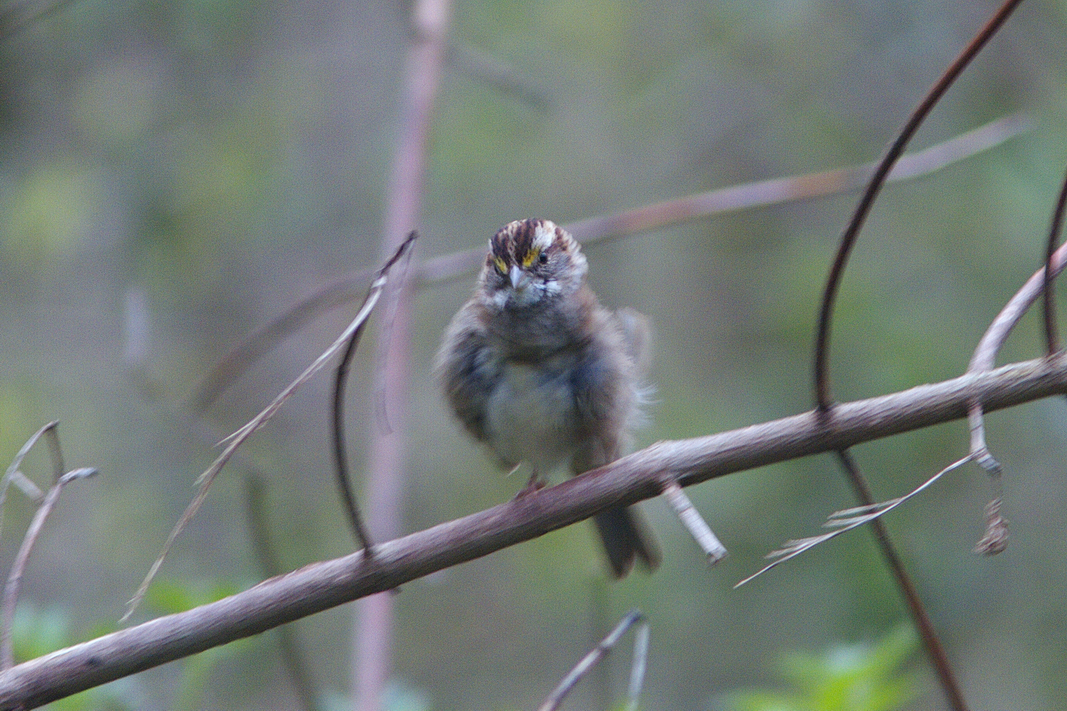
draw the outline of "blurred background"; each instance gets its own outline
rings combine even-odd
[[[252,0],[72,1],[56,6],[3,0],[0,51],[0,462],[5,468],[32,432],[56,418],[68,466],[97,466],[101,476],[66,489],[26,571],[16,632],[23,659],[112,629],[214,455],[213,443],[251,417],[328,344],[354,314],[355,305],[328,312],[258,361],[198,419],[189,404],[200,381],[243,337],[334,279],[377,264],[410,35],[408,4]],[[449,56],[433,121],[418,260],[478,246],[509,220],[539,215],[563,223],[708,189],[875,160],[923,94],[996,6],[989,2],[822,0],[639,3],[616,0],[475,1],[455,3]],[[816,534],[827,513],[855,503],[834,459],[818,457],[730,476],[688,490],[732,555],[712,570],[662,501],[643,505],[665,553],[660,571],[608,584],[590,526],[579,525],[405,586],[398,596],[394,671],[388,709],[531,709],[628,609],[639,607],[652,624],[644,708],[724,710],[739,689],[782,689],[778,660],[796,651],[824,656],[884,643],[908,619],[867,531],[857,531],[807,553],[737,591],[731,588],[786,539]],[[844,283],[834,329],[833,389],[841,401],[877,395],[961,374],[986,324],[1042,261],[1043,241],[1067,156],[1067,4],[1038,0],[1024,5],[936,109],[912,145],[925,147],[1007,114],[1024,111],[1034,128],[1003,145],[927,177],[886,188],[865,229]],[[712,433],[796,413],[811,407],[811,344],[822,282],[855,194],[730,214],[588,247],[591,281],[604,303],[647,313],[656,329],[655,403],[638,443]],[[972,554],[994,486],[974,467],[956,472],[886,519],[975,709],[1056,709],[1067,695],[1065,403],[1050,399],[988,417],[989,445],[1005,467],[1005,508],[1013,537],[1006,553],[991,559]],[[300,392],[219,477],[202,511],[179,539],[137,621],[198,604],[261,580],[246,514],[250,476],[263,485],[270,529],[284,570],[352,551],[329,460],[329,376],[323,374]],[[442,328],[472,290],[472,274],[420,291],[416,299],[404,531],[413,531],[506,501],[523,483],[507,477],[450,421],[429,371]],[[66,702],[66,708],[292,708],[296,699],[272,633],[144,673]],[[967,451],[967,425],[958,422],[854,449],[879,498],[898,497]],[[323,708],[344,708],[350,687],[351,605],[292,625]],[[375,332],[363,342],[350,388],[349,440],[361,482],[373,410]],[[624,691],[629,651],[620,648],[603,674],[581,687],[570,708],[598,708]],[[6,503],[0,563],[10,565],[33,508],[17,494]],[[942,696],[918,652],[903,669],[917,708],[941,708]],[[1038,318],[1022,322],[1000,362],[1042,354]],[[22,468],[43,486],[51,477],[46,448],[37,447]],[[490,81],[485,67],[503,70],[507,82]]]

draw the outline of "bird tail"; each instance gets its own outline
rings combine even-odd
[[[625,577],[633,567],[636,560],[640,560],[643,566],[649,571],[654,570],[660,563],[660,553],[653,537],[637,509],[620,507],[607,510],[594,516],[594,521],[608,558],[614,577],[619,578]]]

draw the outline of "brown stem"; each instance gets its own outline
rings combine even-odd
[[[2,612],[2,625],[0,625],[0,669],[7,670],[14,665],[12,628],[16,606],[21,589],[22,578],[32,550],[44,526],[46,520],[53,510],[61,491],[68,482],[95,475],[97,470],[89,468],[83,468],[70,471],[58,477],[35,512],[10,571],[3,591]]]
[[[372,554],[372,541],[359,510],[349,477],[345,434],[344,413],[346,383],[350,370],[351,362],[366,324],[365,320],[351,335],[335,373],[334,390],[332,401],[332,439],[335,464],[335,474],[344,506],[356,543],[366,549],[368,556]],[[378,273],[378,279],[383,278],[397,263],[409,257],[418,233],[413,230],[397,248],[395,252]],[[396,280],[403,285],[404,279],[402,273]]]
[[[946,653],[913,583],[891,541],[887,530],[881,518],[870,521],[870,526],[881,553],[904,599],[910,614],[919,632],[943,691],[954,711],[967,711],[967,706]],[[863,506],[872,506],[876,503],[868,484],[857,464],[847,450],[840,450],[835,453],[847,473],[857,499]]]
[[[830,326],[836,297],[848,258],[869,213],[894,164],[902,154],[911,138],[941,97],[1008,18],[1022,0],[1007,0],[953,61],[914,110],[878,165],[843,234],[825,286],[819,313],[815,349],[814,377],[816,401],[820,410],[827,410],[832,404],[828,372]]]
[[[864,186],[876,164],[864,164],[821,172],[777,178],[723,188],[655,203],[612,214],[583,219],[563,226],[584,244],[605,241],[725,213],[849,192]],[[366,269],[335,279],[250,335],[221,360],[201,383],[192,397],[193,410],[202,412],[250,366],[279,342],[319,316],[356,299],[363,291],[373,272]],[[889,182],[915,179],[999,145],[1028,128],[1029,122],[1019,114],[1004,117],[922,150],[902,156],[889,175]],[[412,276],[417,288],[424,288],[458,279],[476,271],[484,260],[484,246],[429,258],[417,265]]]
[[[430,126],[448,44],[448,30],[451,8],[450,0],[416,0],[411,10],[414,41],[408,53],[404,100],[383,228],[383,252],[390,253],[420,223]],[[409,395],[413,286],[409,279],[390,288],[389,300],[392,317],[387,325],[388,337],[381,339],[379,357],[381,405],[391,425],[388,432],[377,426],[371,433],[371,449],[368,467],[368,527],[375,537],[386,539],[399,535],[403,491],[405,484],[405,412]],[[391,670],[393,604],[390,595],[380,595],[359,604],[353,670],[355,707],[361,711],[379,711],[382,693]]]
[[[246,515],[251,531],[250,535],[256,560],[263,575],[269,577],[281,574],[283,570],[278,560],[266,516],[266,487],[259,475],[252,473],[245,476],[245,493]],[[283,662],[293,686],[300,708],[306,711],[314,711],[317,707],[315,686],[306,659],[291,628],[283,625],[276,630],[277,638]]]
[[[633,610],[627,614],[605,638],[592,650],[563,678],[559,684],[538,708],[538,711],[556,711],[560,706],[565,698],[594,667],[607,656],[625,633],[634,625],[644,620],[643,616],[638,610]],[[635,645],[634,665],[643,664],[643,660],[639,658],[640,647]]]
[[[1045,268],[1043,289],[1044,321],[1046,337],[1047,351],[1050,355],[1059,349],[1058,340],[1056,332],[1054,306],[1055,302],[1052,284],[1056,274],[1053,265],[1057,242],[1062,229],[1065,210],[1067,206],[1067,175],[1061,185],[1053,215],[1046,246]]]

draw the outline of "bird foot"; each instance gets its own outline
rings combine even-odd
[[[545,481],[541,479],[536,471],[531,474],[531,475],[525,486],[521,489],[519,491],[514,498],[517,500],[534,493],[545,487],[546,485]]]

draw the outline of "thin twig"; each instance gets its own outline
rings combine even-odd
[[[831,514],[823,526],[834,530],[821,535],[787,541],[782,547],[765,555],[771,562],[753,574],[743,579],[734,585],[735,589],[748,583],[777,566],[819,545],[861,526],[865,525],[879,518],[927,489],[945,474],[975,459],[971,454],[944,468],[906,495],[872,505],[865,505],[837,511]]]
[[[1048,354],[1056,352],[1059,348],[1055,322],[1053,281],[1055,276],[1052,266],[1056,245],[1062,230],[1065,210],[1067,206],[1067,175],[1061,185],[1053,215],[1046,245],[1045,271],[1043,288],[1044,300],[1044,319],[1047,349]]]
[[[58,482],[64,475],[66,471],[62,450],[56,427],[50,427],[45,430],[45,442],[47,443],[50,457],[53,467],[53,483]]]
[[[7,8],[0,12],[0,42],[6,41],[18,33],[73,3],[77,0],[56,0],[52,2],[25,2],[20,5],[13,3]],[[40,5],[34,9],[32,5]]]
[[[34,515],[26,532],[19,550],[13,562],[4,588],[2,608],[2,623],[0,623],[0,670],[10,669],[14,664],[12,627],[23,575],[31,552],[43,528],[45,521],[52,511],[64,486],[72,481],[95,475],[98,471],[93,468],[78,468],[65,473],[56,478]],[[54,427],[46,431],[55,432]]]
[[[383,253],[390,253],[402,239],[420,225],[425,192],[431,128],[447,50],[452,7],[452,0],[417,0],[410,4],[412,37],[407,53],[398,127],[382,224],[381,241]],[[379,416],[371,430],[365,489],[367,500],[368,528],[384,539],[400,534],[407,471],[405,464],[408,448],[404,430],[410,394],[412,340],[415,284],[407,278],[392,283],[386,300],[390,313],[387,336],[379,342],[376,377],[376,399]],[[353,639],[352,699],[358,711],[378,711],[383,708],[383,694],[387,681],[393,676],[394,606],[392,596],[384,595],[361,601],[355,612],[358,630]]]
[[[593,244],[722,214],[849,192],[863,186],[877,164],[864,164],[816,173],[785,177],[728,187],[643,206],[611,215],[595,217],[566,224],[565,228],[584,244]],[[357,298],[372,275],[368,269],[336,278],[250,335],[221,360],[197,388],[192,400],[195,411],[203,411],[249,367],[279,342],[320,316]],[[902,156],[890,173],[889,182],[909,180],[924,176],[999,145],[1029,129],[1031,124],[1022,114],[1011,114],[922,150]],[[463,278],[478,269],[485,257],[484,246],[426,259],[415,268],[413,278],[416,288],[425,288]]]
[[[516,69],[497,57],[489,55],[467,44],[462,44],[452,40],[448,46],[447,59],[456,70],[521,101],[529,108],[545,114],[552,106],[544,91],[533,82],[519,75]]]
[[[243,372],[281,341],[321,315],[352,302],[366,291],[366,285],[374,276],[372,269],[364,269],[352,275],[347,275],[331,282],[268,323],[240,343],[222,359],[201,382],[195,390],[190,400],[190,408],[197,413],[204,413],[219,395],[227,390]]]
[[[58,425],[58,421],[51,421],[43,426],[28,439],[16,454],[6,471],[2,481],[0,481],[0,527],[2,527],[3,517],[3,508],[6,498],[8,488],[21,474],[19,470],[24,459],[39,439]],[[37,495],[33,497],[31,489],[28,495],[35,503],[40,504],[43,500],[44,494],[34,485]],[[27,488],[19,487],[25,492]]]
[[[1015,326],[1041,293],[1044,284],[1045,270],[1043,266],[1033,274],[1005,305],[989,325],[975,349],[967,369],[968,373],[988,372],[994,368],[997,355]],[[1053,275],[1061,273],[1067,263],[1067,244],[1063,244],[1055,251],[1051,262]]]
[[[26,533],[19,551],[13,563],[5,586],[0,621],[0,669],[10,668],[13,664],[12,626],[23,574],[31,552],[47,517],[54,506],[62,487],[69,481],[96,473],[89,469],[78,469],[66,474],[61,447],[57,432],[58,421],[52,421],[36,432],[21,448],[5,474],[0,491],[0,522],[2,522],[2,508],[9,484],[14,483],[37,503],[38,507]],[[45,437],[53,467],[53,483],[47,494],[42,495],[40,489],[22,474],[18,469],[27,453],[41,437]]]
[[[1067,263],[1067,243],[1046,256],[1046,266],[1037,270],[1004,306],[992,321],[975,348],[967,368],[967,373],[988,373],[997,361],[997,355],[1019,321],[1041,294],[1047,294],[1053,278],[1062,271]],[[987,555],[995,555],[1004,551],[1007,545],[1007,522],[999,513],[1004,494],[1001,476],[1003,469],[1000,462],[990,452],[986,440],[986,426],[982,402],[975,400],[969,405],[967,416],[971,434],[971,455],[989,476],[997,490],[987,507],[986,532],[975,545],[975,552]],[[1062,218],[1062,207],[1067,185],[1066,179],[1054,212]],[[1055,342],[1048,327],[1048,297],[1046,297],[1046,331],[1048,345]],[[1050,229],[1049,245],[1054,241],[1054,235],[1058,233],[1057,218],[1053,216],[1053,225]],[[996,516],[989,515],[989,507],[996,507]]]
[[[351,362],[363,330],[362,325],[352,333],[335,373],[334,390],[332,401],[332,420],[333,450],[335,462],[335,474],[356,543],[366,549],[368,557],[372,554],[372,542],[359,511],[349,477],[345,439],[344,410],[344,393]],[[406,255],[410,255],[411,248],[418,236],[416,231],[411,231],[397,250],[392,259],[383,267],[382,272],[389,269]],[[400,272],[399,281],[404,282],[404,272]],[[395,312],[387,315],[386,321],[390,321]]]
[[[968,707],[944,648],[914,584],[892,542],[881,518],[876,517],[870,523],[872,533],[883,557],[905,601],[906,606],[920,634],[941,687],[954,711],[967,711]],[[863,474],[847,449],[840,449],[835,454],[844,468],[853,487],[856,498],[865,506],[877,505]]]
[[[647,665],[650,633],[650,626],[646,621],[638,626],[635,634],[633,659],[628,687],[628,711],[637,711]]]
[[[955,59],[924,97],[889,147],[869,183],[844,231],[825,285],[818,317],[814,363],[814,386],[817,406],[820,413],[829,414],[832,406],[828,368],[830,327],[837,295],[849,257],[867,217],[893,166],[929,113],[973,59],[1006,21],[1021,0],[1007,0]],[[872,531],[919,630],[944,692],[955,711],[965,711],[967,706],[941,644],[912,583],[879,518],[872,521]],[[858,500],[865,505],[872,505],[874,501],[863,475],[845,448],[837,450],[838,458],[845,468]]]
[[[987,373],[994,368],[997,355],[1018,322],[1042,293],[1046,280],[1046,268],[1042,267],[1034,273],[1003,307],[987,328],[975,349],[967,368],[967,374]],[[976,458],[977,463],[993,477],[999,477],[1001,466],[992,456],[986,445],[982,402],[977,401],[970,403],[968,415],[971,438],[970,451]],[[1058,275],[1067,264],[1067,243],[1054,251],[1047,263],[1051,266],[1052,276]]]
[[[28,499],[36,505],[40,505],[44,498],[45,494],[38,486],[21,471],[16,470],[10,473],[10,483],[17,487]],[[1,508],[3,503],[0,503]]]
[[[644,619],[640,611],[634,610],[626,615],[611,632],[572,669],[538,708],[538,711],[556,711],[564,699],[590,670],[596,666],[613,648],[630,627]],[[630,702],[633,703],[633,691],[636,685],[639,694],[641,676],[636,675],[638,665],[637,641],[635,641],[634,671],[631,675]],[[644,660],[639,665],[643,675]],[[647,650],[647,640],[643,649]],[[638,682],[634,683],[635,676],[637,676]]]
[[[1033,274],[1000,311],[985,332],[976,347],[968,366],[967,373],[987,372],[993,369],[997,354],[1016,325],[1042,292],[1046,283],[1046,268],[1043,267]],[[978,457],[978,463],[993,476],[999,476],[1001,467],[989,452],[985,441],[983,410],[981,402],[973,402],[969,409],[969,420],[971,436],[971,453]],[[1067,244],[1060,246],[1047,260],[1052,276],[1059,274],[1067,263]]]
[[[883,557],[904,599],[910,614],[919,632],[941,686],[952,708],[956,711],[967,711],[968,707],[944,648],[914,584],[892,542],[881,518],[876,516],[870,523],[872,533]],[[836,452],[838,460],[845,469],[852,484],[856,498],[866,507],[877,505],[863,474],[847,449],[841,449]]]
[[[835,301],[849,256],[868,215],[890,172],[919,127],[946,91],[1008,18],[1022,0],[1007,0],[954,60],[926,94],[889,147],[870,180],[841,238],[836,256],[826,282],[819,313],[815,347],[814,374],[815,397],[820,410],[826,411],[832,404],[828,371],[830,329]]]
[[[382,319],[382,326],[378,340],[377,363],[385,364],[394,345],[394,338],[400,335],[394,329],[404,301],[401,296],[409,285],[408,272],[413,250],[408,250],[406,258],[402,260],[397,278],[386,302],[386,312]],[[393,431],[389,419],[389,409],[387,391],[386,367],[378,367],[374,391],[375,409],[379,431],[387,435]],[[411,230],[408,237],[415,235],[417,231]]]
[[[268,578],[281,574],[283,570],[278,561],[267,521],[265,501],[265,484],[260,476],[249,473],[245,478],[246,517],[248,521],[255,555],[263,577]],[[315,711],[317,706],[315,688],[308,665],[290,626],[284,625],[277,628],[276,632],[283,663],[288,673],[301,709],[305,711]]]
[[[215,478],[236,450],[256,431],[267,423],[295,391],[330,361],[349,341],[353,333],[362,328],[377,302],[387,281],[387,270],[411,244],[411,240],[406,240],[380,270],[378,276],[372,283],[363,304],[356,316],[340,336],[302,373],[276,396],[270,404],[243,426],[220,442],[225,448],[209,467],[197,479],[198,491],[170,533],[160,553],[136,592],[127,605],[127,609],[120,621],[128,620],[139,604],[178,536],[199,509],[205,499],[209,489]]]
[[[350,480],[348,468],[344,415],[344,401],[345,389],[351,362],[363,329],[359,329],[352,334],[335,372],[331,411],[332,417],[331,422],[332,448],[335,478],[356,544],[366,550],[368,557],[373,554],[373,542],[362,520]]]
[[[584,245],[717,215],[850,192],[863,187],[879,166],[878,162],[806,174],[772,179],[718,189],[640,207],[612,215],[594,217],[567,224],[565,228]],[[996,146],[1030,128],[1030,122],[1021,114],[1011,114],[925,149],[902,156],[890,172],[886,182],[899,182],[924,176]],[[434,274],[429,261],[424,264],[424,284]]]
[[[664,485],[663,495],[667,502],[706,556],[709,564],[714,565],[727,556],[727,550],[720,541],[676,481],[671,480]]]

